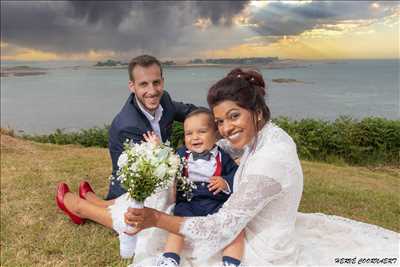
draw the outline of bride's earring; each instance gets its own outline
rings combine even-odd
[[[260,112],[256,112],[258,113],[257,116],[257,121],[261,121],[262,119],[262,113]]]

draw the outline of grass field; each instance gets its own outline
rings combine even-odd
[[[120,261],[117,236],[110,230],[90,222],[80,226],[73,225],[66,216],[58,210],[54,201],[56,185],[61,181],[66,181],[75,193],[80,180],[88,179],[98,194],[104,196],[108,187],[108,177],[111,172],[111,165],[107,148],[85,148],[75,145],[57,145],[36,143],[14,138],[6,135],[1,135],[1,266],[126,266],[127,261]],[[305,179],[303,196],[300,209],[303,212],[319,212],[338,215],[378,225],[399,232],[400,228],[400,169],[388,167],[373,168],[341,166],[304,161],[302,163]]]

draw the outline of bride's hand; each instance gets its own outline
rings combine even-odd
[[[151,143],[155,145],[159,145],[161,142],[160,138],[153,132],[152,131],[148,131],[144,134],[143,135],[143,139],[144,137],[145,141]]]
[[[126,225],[127,224],[133,227],[133,231],[128,232],[124,232],[129,235],[133,235],[139,232],[144,229],[152,227],[156,227],[159,215],[156,209],[146,208],[137,209],[135,208],[128,208],[127,212],[124,215]]]

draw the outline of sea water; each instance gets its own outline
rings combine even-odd
[[[129,94],[128,85],[128,74],[126,69],[94,69],[91,62],[2,62],[2,68],[20,65],[49,68],[46,75],[15,77],[1,77],[1,127],[8,127],[28,133],[49,133],[58,128],[70,131],[97,126],[102,127],[110,123],[125,102]],[[333,62],[310,62],[302,63],[303,67],[279,69],[260,69],[267,83],[267,101],[273,117],[284,116],[294,119],[310,118],[332,120],[344,115],[359,119],[372,116],[398,120],[400,116],[399,103],[399,60],[346,60]],[[175,100],[206,106],[206,95],[209,87],[228,73],[232,69],[227,67],[168,67],[164,69],[165,88]],[[298,83],[275,83],[272,79],[296,79]]]

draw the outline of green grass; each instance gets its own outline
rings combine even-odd
[[[304,174],[304,188],[303,195],[300,207],[300,211],[309,212],[322,212],[322,213],[339,215],[370,223],[379,225],[396,231],[400,231],[400,169],[383,168],[373,169],[369,169],[365,167],[359,167],[339,166],[321,163],[303,161],[302,163]]]
[[[57,209],[54,199],[57,182],[66,181],[76,193],[80,179],[88,179],[98,194],[104,197],[108,188],[108,177],[111,172],[111,164],[107,148],[87,148],[76,145],[58,145],[37,143],[1,135],[1,266],[126,266],[128,262],[120,260],[117,237],[112,231],[92,222],[79,226],[72,224],[66,216]],[[306,161],[302,161],[305,180],[303,196],[300,207],[301,212],[319,212],[338,215],[382,226],[391,230],[400,231],[400,169],[387,167],[376,168],[343,166]]]

